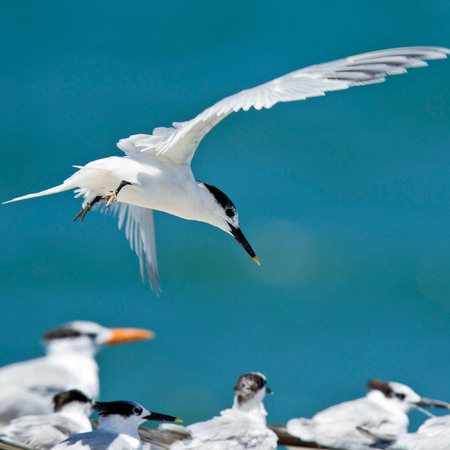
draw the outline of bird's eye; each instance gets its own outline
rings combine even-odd
[[[229,208],[228,207],[225,211],[228,217],[232,218],[232,216],[233,218],[235,214],[233,210],[234,209]]]
[[[142,409],[140,408],[135,407],[137,408],[133,408],[132,413],[137,416],[141,415],[142,411]]]
[[[406,395],[401,393],[396,393],[395,396],[401,400],[404,400],[406,396]]]

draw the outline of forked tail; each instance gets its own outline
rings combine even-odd
[[[2,203],[5,204],[17,201],[33,198],[42,196],[49,195],[73,189],[77,187],[70,182],[66,182],[69,180],[66,180],[63,184],[41,191],[42,192],[33,193],[15,198],[5,202]]]

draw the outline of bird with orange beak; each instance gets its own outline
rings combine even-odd
[[[107,328],[93,322],[85,321],[74,321],[65,324],[44,334],[43,339],[46,351],[46,355],[42,357],[8,365],[0,369],[0,423],[6,423],[17,417],[33,414],[49,414],[52,410],[52,397],[57,393],[71,389],[78,389],[94,400],[99,396],[99,368],[94,356],[104,347],[114,345],[152,339],[155,334],[151,331],[143,329],[125,328]]]

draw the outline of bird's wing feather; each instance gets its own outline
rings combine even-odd
[[[120,445],[121,441],[119,435],[115,433],[111,433],[97,430],[98,431],[77,434],[72,436],[55,446],[53,450],[63,450],[67,448],[85,450],[104,450],[107,448],[110,450],[123,450],[124,447]]]
[[[450,53],[449,49],[438,47],[403,47],[366,53],[308,67],[292,72],[251,89],[247,89],[225,98],[208,108],[191,120],[179,123],[175,122],[172,127],[155,128],[152,135],[138,134],[119,141],[117,146],[130,156],[137,153],[150,154],[159,158],[181,164],[190,162],[201,140],[210,130],[229,114],[242,110],[270,108],[277,103],[300,100],[325,95],[325,92],[346,89],[350,87],[383,82],[386,76],[405,73],[408,68],[428,66],[424,60],[443,59]]]
[[[161,290],[159,280],[153,214],[153,210],[116,201],[112,203],[108,211],[117,216],[119,229],[125,225],[125,233],[131,248],[137,255],[139,259],[142,279],[145,281],[145,275],[146,271],[151,286],[158,295]],[[80,188],[75,191],[77,197],[84,196],[83,208],[89,203],[99,194],[94,191],[89,189]],[[103,201],[94,205],[95,208],[105,211],[105,206]]]
[[[10,441],[5,438],[0,438],[0,450],[32,450],[32,448],[19,443],[13,442]]]
[[[306,441],[313,441],[318,442],[323,445],[329,445],[329,439],[338,439],[341,437],[352,437],[358,439],[362,437],[356,429],[356,426],[370,427],[376,430],[383,425],[386,418],[387,412],[368,400],[366,397],[341,403],[330,407],[318,413],[311,419],[291,419],[287,424],[287,429],[289,433]],[[327,441],[324,440],[326,436]]]
[[[125,233],[130,245],[131,249],[135,251],[139,259],[141,274],[143,280],[145,280],[145,272],[146,272],[151,286],[158,295],[161,291],[158,272],[156,246],[153,214],[153,210],[124,203],[119,202],[115,202],[112,209],[117,212],[120,230],[125,223]]]
[[[157,429],[153,429],[141,426],[138,430],[144,450],[167,450],[174,442],[186,440],[191,438],[191,434],[185,427],[172,424],[162,424]]]
[[[223,410],[220,416],[215,417],[208,421],[196,423],[187,427],[193,437],[192,441],[185,441],[182,446],[181,443],[173,444],[174,449],[216,449],[243,449],[243,448],[264,450],[275,449],[277,444],[277,439],[276,435],[262,424],[252,421],[246,418],[245,414],[241,415],[232,410]]]

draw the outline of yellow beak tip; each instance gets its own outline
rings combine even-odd
[[[255,256],[251,258],[260,266],[260,263],[257,257]]]
[[[177,418],[173,421],[176,422],[183,422],[183,420]]]

